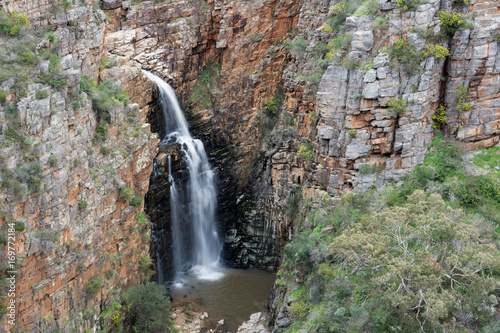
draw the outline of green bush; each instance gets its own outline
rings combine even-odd
[[[415,11],[418,6],[421,2],[421,0],[397,0],[396,5],[399,8],[404,11]]]
[[[310,43],[307,39],[301,37],[293,41],[287,41],[286,44],[287,49],[289,50],[291,54],[295,55],[298,59],[302,59],[305,56],[306,50]]]
[[[277,97],[274,97],[270,100],[266,101],[267,111],[270,117],[272,118],[276,117],[281,106],[282,102],[282,100],[281,99]]]
[[[94,297],[102,286],[102,284],[104,280],[104,278],[98,276],[94,276],[85,286],[85,291],[87,294],[87,296]]]
[[[402,38],[397,38],[390,52],[390,56],[398,60],[411,75],[415,74],[420,71],[420,64],[423,60],[423,56],[422,52],[418,51],[417,46],[409,43],[409,41],[404,37],[400,37]]]
[[[314,153],[312,147],[312,145],[308,142],[300,145],[297,156],[305,160],[312,161],[313,161],[314,157]]]
[[[23,222],[17,221],[16,220],[14,228],[16,232],[21,232],[25,230],[25,224]]]
[[[148,283],[130,288],[124,296],[122,300],[124,312],[124,332],[168,332],[172,330],[170,326],[170,303],[167,291],[165,287],[153,282]]]
[[[51,155],[48,160],[49,165],[52,167],[56,166],[58,164],[59,160],[59,158],[54,155]]]
[[[35,95],[38,100],[47,98],[49,96],[49,92],[46,90],[38,90]]]
[[[92,108],[98,114],[99,120],[108,122],[110,121],[109,108],[115,107],[121,103],[128,105],[129,101],[125,91],[112,80],[105,80],[98,84],[88,76],[82,76],[80,82],[80,91],[86,93],[92,97]]]
[[[109,129],[108,125],[105,123],[103,122],[97,123],[95,135],[93,141],[94,143],[98,143],[103,142],[106,140],[107,133]]]
[[[2,90],[0,88],[0,103],[4,103],[5,102],[7,97],[9,93],[8,91]]]
[[[388,104],[388,110],[391,115],[397,115],[406,112],[407,101],[403,99],[402,99],[394,98],[396,99],[392,99]]]
[[[2,9],[0,12],[0,31],[4,34],[12,36],[19,36],[23,28],[27,28],[31,27],[29,20],[27,15],[14,11],[10,14],[6,14]]]
[[[215,111],[219,106],[218,95],[220,92],[219,84],[220,86],[220,74],[221,66],[213,61],[208,61],[203,67],[202,71],[197,81],[195,86],[189,94],[188,99],[190,103],[198,104],[203,107],[210,108]]]
[[[135,207],[140,206],[142,202],[142,198],[137,196],[136,196],[130,201],[130,205]]]
[[[135,194],[135,193],[132,189],[128,188],[121,188],[119,192],[120,199],[121,199],[124,201],[129,201]]]
[[[78,209],[81,211],[85,210],[88,206],[88,202],[87,201],[82,199],[78,203]]]

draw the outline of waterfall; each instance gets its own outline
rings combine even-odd
[[[189,132],[187,123],[174,92],[170,85],[158,77],[148,72],[143,72],[159,87],[159,103],[165,119],[165,137],[161,138],[163,143],[174,144],[178,146],[189,172],[189,178],[186,186],[182,187],[182,183],[176,183],[171,173],[171,159],[169,155],[170,201],[173,245],[174,265],[176,271],[180,272],[192,266],[195,273],[202,279],[217,279],[221,277],[221,273],[210,268],[217,265],[221,245],[217,232],[215,220],[217,203],[214,173],[210,166],[203,144],[200,140],[194,139]]]

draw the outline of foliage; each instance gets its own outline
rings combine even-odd
[[[195,86],[187,98],[190,103],[198,104],[203,107],[210,108],[215,111],[219,108],[219,104],[217,96],[220,91],[219,84],[220,86],[220,65],[215,63],[212,61],[208,61],[204,66]]]
[[[93,297],[94,297],[102,286],[102,284],[104,280],[104,278],[98,276],[94,276],[85,286],[85,290],[88,296]]]
[[[129,201],[135,194],[135,193],[132,189],[128,188],[120,188],[119,195],[121,200],[122,199],[124,201]]]
[[[415,168],[413,173],[404,178],[400,186],[381,190],[343,196],[340,206],[313,209],[309,214],[302,228],[298,228],[294,240],[285,246],[283,263],[278,275],[291,300],[290,314],[295,316],[291,331],[296,332],[432,332],[494,332],[499,329],[500,263],[498,240],[500,236],[500,173],[494,169],[500,162],[500,148],[485,149],[474,155],[473,161],[464,162],[459,144],[436,135],[423,166]],[[304,283],[296,284],[294,271],[298,262],[308,262],[309,271]],[[466,173],[464,163],[474,164],[491,172],[485,175],[476,176]]]
[[[38,90],[36,93],[36,99],[38,99],[38,100],[47,98],[49,96],[49,92],[46,90]]]
[[[5,34],[12,36],[18,36],[22,29],[31,27],[29,20],[27,15],[15,11],[10,14],[6,14],[0,9],[0,31]]]
[[[438,45],[430,44],[431,45],[426,45],[426,46],[423,53],[425,57],[434,56],[438,59],[441,58],[445,59],[446,57],[450,55],[449,49]]]
[[[464,5],[468,5],[470,4],[469,0],[452,0],[452,3],[455,5],[463,6]]]
[[[461,13],[453,13],[449,14],[443,11],[439,12],[440,21],[440,25],[443,30],[448,37],[453,37],[457,30],[465,28],[466,22]]]
[[[270,100],[266,101],[267,110],[270,117],[272,118],[276,117],[278,113],[282,103],[282,101],[281,99],[277,97],[274,97]]]
[[[355,16],[372,15],[371,16],[378,14],[377,13],[380,9],[380,2],[377,0],[365,0],[360,7],[359,6],[357,10],[356,9]]]
[[[313,160],[314,156],[312,148],[309,143],[304,143],[299,147],[298,156],[299,157],[306,160],[311,161]]]
[[[396,5],[399,8],[404,11],[415,11],[418,6],[420,5],[421,1],[422,0],[397,0]]]
[[[78,206],[79,210],[83,211],[84,210],[88,207],[88,202],[84,200],[80,200],[78,203]]]
[[[300,37],[301,38],[297,38],[293,41],[287,41],[286,44],[287,49],[289,49],[291,54],[295,55],[298,59],[302,59],[305,56],[306,50],[310,43],[306,38]]]
[[[459,112],[468,111],[472,108],[472,103],[468,102],[469,98],[468,88],[467,87],[463,85],[459,85],[457,89],[457,92],[455,96],[453,101],[457,111]]]
[[[64,74],[60,70],[59,56],[51,51],[46,50],[42,54],[43,59],[49,60],[49,72],[40,74],[40,82],[45,83],[51,85],[54,89],[59,89],[65,86],[66,82],[66,78]]]
[[[406,37],[397,38],[390,52],[390,56],[397,59],[401,63],[402,63],[407,71],[412,75],[418,72],[420,68],[419,67],[423,59],[423,56],[421,52],[419,52],[417,46],[410,43]]]
[[[348,1],[341,1],[339,2],[330,8],[330,13],[334,15],[343,19],[344,22],[350,10]]]
[[[84,92],[90,95],[92,99],[92,107],[95,112],[97,112],[100,121],[110,122],[110,118],[109,109],[117,106],[121,104],[128,105],[129,101],[125,91],[112,80],[105,80],[98,84],[88,76],[82,76],[80,83],[80,92]]]
[[[142,198],[138,196],[136,196],[130,201],[130,205],[135,207],[140,206],[142,202]]]
[[[353,129],[351,129],[348,133],[349,137],[353,138],[356,137],[357,131]]]
[[[474,160],[473,159],[474,164],[480,167],[488,168],[493,169],[497,166],[500,166],[500,147],[497,147],[499,146],[488,149],[482,149],[480,154],[475,155]]]
[[[124,296],[122,301],[124,312],[124,332],[166,332],[170,331],[170,302],[167,296],[167,291],[165,287],[149,281],[148,283],[130,288]]]
[[[358,276],[358,281],[369,284],[364,293],[364,307],[372,317],[363,326],[367,327],[380,325],[389,330],[394,319],[404,328],[414,330],[420,327],[426,331],[445,330],[451,328],[455,320],[460,321],[460,311],[472,309],[478,317],[495,320],[481,305],[493,294],[496,299],[495,278],[488,273],[498,267],[497,248],[485,223],[465,219],[461,210],[454,210],[447,206],[438,194],[433,194],[427,197],[422,190],[418,190],[408,198],[407,205],[370,213],[370,224],[358,224],[338,237],[330,244],[329,249],[345,276]],[[378,322],[378,315],[386,316],[390,314],[393,318],[384,322]],[[413,316],[405,316],[409,311]],[[356,298],[355,292],[350,298]]]
[[[446,114],[446,110],[443,104],[441,104],[436,110],[435,114],[431,117],[434,121],[433,128],[439,128],[446,123],[446,118],[447,120]]]
[[[396,99],[392,99],[388,104],[388,110],[391,115],[401,114],[405,112],[406,112],[407,101],[403,99],[394,98]]]

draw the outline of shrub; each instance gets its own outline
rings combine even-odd
[[[112,80],[105,80],[98,84],[89,77],[87,76],[82,76],[80,82],[80,91],[85,92],[91,96],[92,100],[92,108],[97,113],[100,120],[108,122],[110,121],[109,108],[115,107],[121,103],[128,105],[129,101],[125,91]]]
[[[95,135],[93,140],[95,144],[96,143],[104,142],[106,138],[109,128],[107,124],[103,122],[101,122],[97,124],[96,129]]]
[[[463,85],[459,85],[455,96],[453,101],[455,105],[458,112],[469,111],[472,107],[472,103],[468,102],[469,98],[468,88],[467,87]]]
[[[121,188],[119,192],[120,199],[121,199],[124,201],[129,201],[132,197],[135,194],[133,190],[129,188]]]
[[[137,196],[136,196],[130,201],[130,205],[136,207],[140,205],[141,205],[142,201],[142,198]]]
[[[463,5],[468,5],[470,4],[469,0],[452,0],[452,2],[454,5],[465,6]]]
[[[7,97],[9,93],[8,91],[2,90],[0,88],[0,103],[4,103],[5,102]]]
[[[51,155],[48,160],[49,165],[52,167],[56,166],[58,164],[59,160],[59,158],[54,155]]]
[[[431,117],[434,121],[433,128],[439,128],[446,123],[446,118],[447,120],[446,114],[446,110],[443,104],[441,104],[436,110],[435,114]]]
[[[450,55],[449,49],[438,45],[432,45],[427,45],[426,46],[423,53],[425,57],[434,56],[438,59],[441,58],[445,59],[446,57]]]
[[[388,110],[391,115],[398,115],[403,113],[406,112],[407,101],[403,99],[401,99],[395,98],[388,103]]]
[[[10,14],[6,15],[2,13],[2,17],[0,19],[0,31],[5,34],[8,34],[12,36],[18,36],[20,31],[25,27],[27,28],[31,27],[29,20],[27,15],[15,11]]]
[[[38,98],[38,100],[47,98],[49,96],[49,92],[46,90],[38,90],[35,96],[37,100]]]
[[[404,11],[415,11],[418,6],[421,2],[421,0],[397,0],[396,5],[398,8]]]
[[[167,332],[171,331],[170,326],[170,316],[165,314],[170,314],[170,302],[167,296],[167,291],[165,287],[153,282],[149,282],[143,285],[131,287],[123,297],[124,321],[124,332]]]
[[[85,210],[88,206],[88,202],[82,199],[78,203],[78,209],[81,211]]]
[[[21,232],[25,230],[25,226],[23,222],[17,221],[16,222],[14,228],[16,232]]]
[[[402,63],[407,71],[412,75],[418,72],[420,64],[423,59],[423,55],[418,50],[417,46],[409,43],[407,38],[401,37],[402,38],[397,38],[390,52],[390,56],[397,59],[401,63]]]
[[[353,138],[356,137],[357,131],[353,129],[351,129],[348,133],[349,137]]]
[[[453,37],[457,30],[462,29],[466,26],[466,22],[465,20],[460,13],[455,13],[449,14],[443,11],[439,12],[440,21],[440,25],[443,30],[448,37]]]
[[[217,96],[220,90],[219,88],[220,82],[220,72],[221,68],[220,65],[212,61],[208,61],[204,66],[195,86],[188,96],[188,100],[190,103],[194,103],[198,104],[203,107],[210,108],[215,111],[219,106],[219,102]]]
[[[109,280],[110,279],[112,278],[115,272],[113,269],[110,269],[106,272],[105,277],[105,278]]]
[[[306,143],[307,144],[301,144],[300,148],[299,146],[298,157],[310,161],[312,161],[314,157],[312,147],[311,145]]]
[[[287,41],[286,44],[287,49],[289,49],[291,54],[295,55],[298,59],[302,59],[304,57],[307,48],[310,43],[307,39],[301,37],[294,41]]]
[[[78,111],[81,107],[81,105],[79,101],[75,101],[77,102],[74,102],[72,106],[74,111]]]
[[[277,116],[279,109],[281,106],[282,101],[281,99],[277,97],[274,97],[270,100],[266,101],[267,110],[270,117],[273,118]]]
[[[85,291],[89,297],[94,297],[102,286],[102,282],[105,280],[101,277],[97,276],[94,276],[85,286]]]
[[[59,90],[61,88],[65,86],[66,82],[66,76],[60,70],[60,57],[56,54],[48,50],[44,50],[41,54],[42,58],[49,60],[49,69],[48,73],[42,73],[40,76],[40,82],[51,85],[54,88]]]

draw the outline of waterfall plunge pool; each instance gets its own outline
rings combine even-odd
[[[255,268],[243,269],[236,269],[217,267],[211,267],[212,272],[209,274],[220,274],[220,278],[215,280],[202,280],[198,278],[196,267],[183,275],[178,276],[184,284],[175,283],[169,286],[169,292],[173,298],[174,305],[177,304],[193,303],[200,307],[200,311],[209,313],[209,320],[217,320],[224,319],[227,327],[230,332],[236,332],[239,325],[243,322],[249,319],[251,314],[265,311],[272,286],[275,280],[275,274],[260,270]]]

